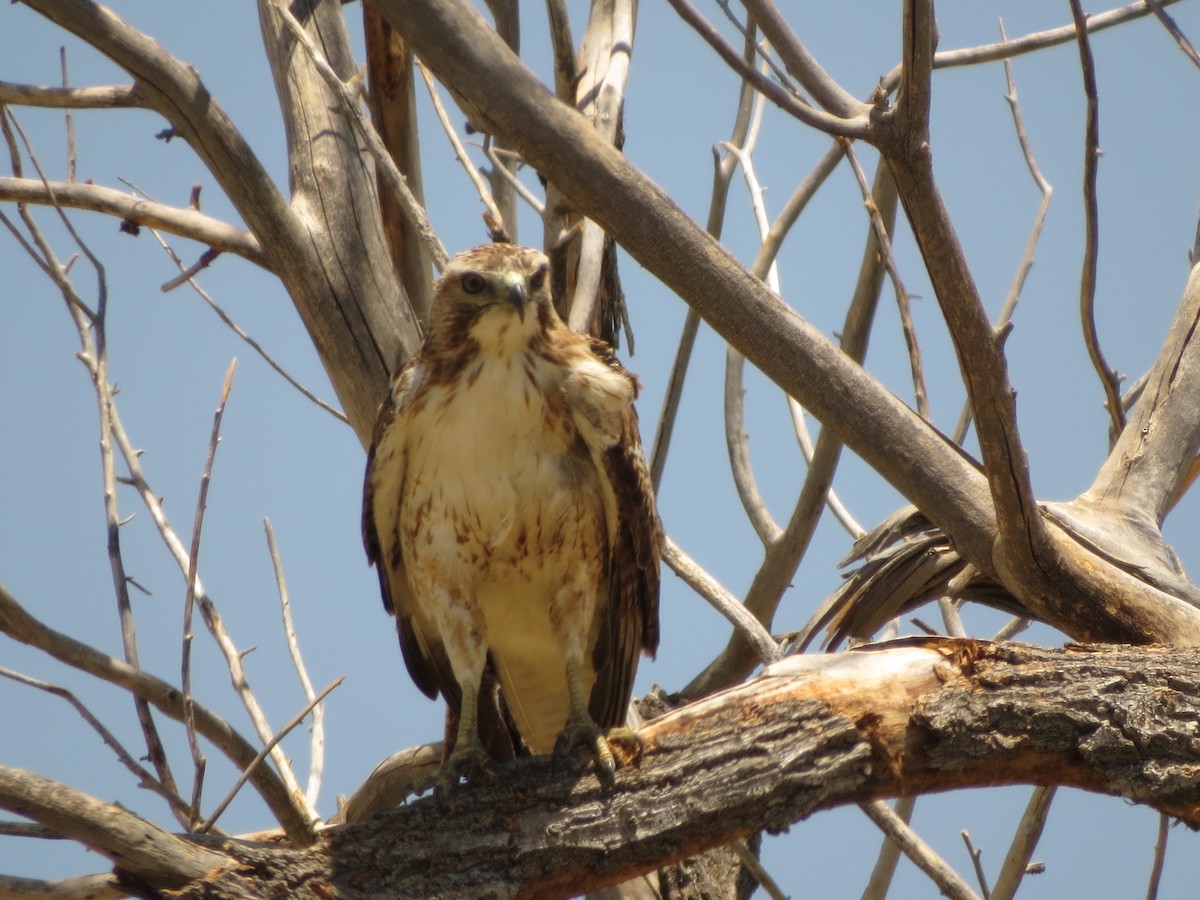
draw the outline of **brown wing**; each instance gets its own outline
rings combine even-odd
[[[402,417],[406,404],[412,402],[422,359],[419,355],[397,372],[379,414],[368,455],[364,483],[362,531],[368,561],[377,568],[384,608],[394,616],[406,668],[417,687],[431,699],[442,693],[448,705],[445,753],[452,749],[455,723],[461,706],[461,692],[436,626],[421,617],[408,578],[399,541],[398,523],[403,497],[406,461]],[[512,729],[507,725],[489,660],[479,697],[478,719],[481,739],[493,757],[504,760],[515,756]]]
[[[393,378],[388,395],[381,406],[368,456],[364,484],[362,531],[368,562],[376,566],[384,608],[395,617],[403,656],[410,676],[421,691],[432,699],[452,685],[457,699],[457,687],[447,658],[435,633],[428,634],[414,620],[418,610],[407,577],[398,537],[398,523],[405,474],[406,458],[402,430],[397,420],[413,393],[421,357],[416,357],[399,370]]]
[[[654,499],[653,487],[640,438],[636,412],[631,405],[623,416],[619,441],[603,453],[603,477],[614,495],[618,518],[609,564],[609,595],[602,607],[599,635],[593,654],[596,679],[588,710],[601,728],[623,725],[640,651],[654,656],[659,640],[658,610],[662,533]],[[637,385],[636,378],[619,363],[606,343],[592,338],[590,348],[597,357]]]

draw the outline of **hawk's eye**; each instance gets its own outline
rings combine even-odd
[[[475,272],[468,272],[461,277],[461,285],[464,291],[469,294],[478,294],[484,291],[487,285],[486,279],[481,275]]]

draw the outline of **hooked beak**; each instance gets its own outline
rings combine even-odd
[[[518,273],[512,272],[504,275],[504,282],[506,290],[503,300],[515,309],[521,322],[524,323],[528,294],[524,277]]]

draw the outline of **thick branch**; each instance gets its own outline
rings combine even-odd
[[[124,222],[155,228],[209,245],[215,249],[236,254],[260,266],[266,265],[262,249],[255,237],[246,231],[192,209],[179,209],[144,199],[128,193],[97,185],[74,182],[50,182],[46,184],[38,179],[0,177],[0,201],[68,207],[94,211],[117,217]]]
[[[64,87],[60,88],[0,81],[0,103],[38,107],[75,109],[128,107],[141,105],[133,85],[118,85],[75,88]]]
[[[295,219],[319,271],[320,292],[314,299],[337,309],[307,309],[301,298],[313,295],[312,286],[287,285],[328,369],[350,372],[370,367],[370,384],[356,386],[354,397],[345,398],[339,390],[339,398],[362,443],[368,444],[388,375],[420,342],[419,330],[392,261],[379,210],[375,170],[368,155],[360,150],[358,137],[341,100],[328,87],[312,57],[285,26],[271,0],[259,0],[263,36],[282,109],[287,137]],[[305,0],[290,6],[319,47],[325,61],[343,81],[352,77],[356,70],[340,3],[330,0]]]
[[[220,877],[194,880],[173,896],[179,900],[287,896],[300,900],[341,896],[561,897],[613,883],[764,828],[779,829],[815,811],[851,802],[954,788],[1020,783],[1072,785],[1155,806],[1193,826],[1200,824],[1200,750],[1191,736],[1200,710],[1200,651],[1098,646],[1053,650],[961,640],[898,642],[834,656],[789,657],[753,681],[657,719],[639,731],[646,750],[638,762],[619,770],[614,788],[603,787],[589,769],[575,773],[546,756],[498,766],[498,780],[456,788],[442,802],[426,798],[356,824],[332,828],[308,851],[228,839],[204,844],[229,856]]]
[[[108,857],[125,874],[160,888],[176,887],[217,875],[214,871],[227,860],[222,855],[167,832],[114,804],[106,803],[30,771],[0,765],[0,807],[44,824]]]
[[[749,14],[772,46],[779,54],[788,71],[825,110],[845,120],[860,119],[867,115],[868,107],[844,89],[826,72],[798,38],[772,0],[747,0],[744,4]]]
[[[1129,425],[1125,428],[1086,496],[1161,524],[1200,447],[1200,342],[1197,338],[1197,327],[1200,322],[1200,265],[1193,269],[1161,353],[1152,370]]]

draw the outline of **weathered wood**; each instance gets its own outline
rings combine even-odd
[[[393,265],[381,218],[375,171],[340,103],[313,65],[307,50],[300,46],[265,3],[260,4],[264,38],[286,127],[292,198],[290,213],[302,235],[315,270],[306,284],[297,283],[279,272],[318,350],[347,415],[364,445],[368,443],[390,373],[419,346],[419,328]],[[357,71],[339,2],[333,0],[303,0],[290,8],[315,38],[327,62],[345,82]]]
[[[198,839],[206,849],[229,857],[216,876],[190,880],[171,896],[181,899],[231,900],[285,894],[298,900],[367,896],[562,897],[622,881],[763,829],[776,831],[823,808],[881,797],[1016,783],[1072,785],[1152,805],[1197,828],[1200,819],[1200,650],[1161,647],[1075,646],[1057,650],[963,640],[898,641],[838,655],[788,657],[761,677],[655,720],[640,730],[644,754],[619,771],[613,787],[601,785],[579,755],[566,762],[542,756],[497,766],[496,781],[459,787],[443,800],[426,797],[359,823],[328,828],[315,846],[304,849],[233,839]],[[144,861],[120,861],[119,873],[154,885]],[[19,785],[0,795],[0,806],[21,802]]]

